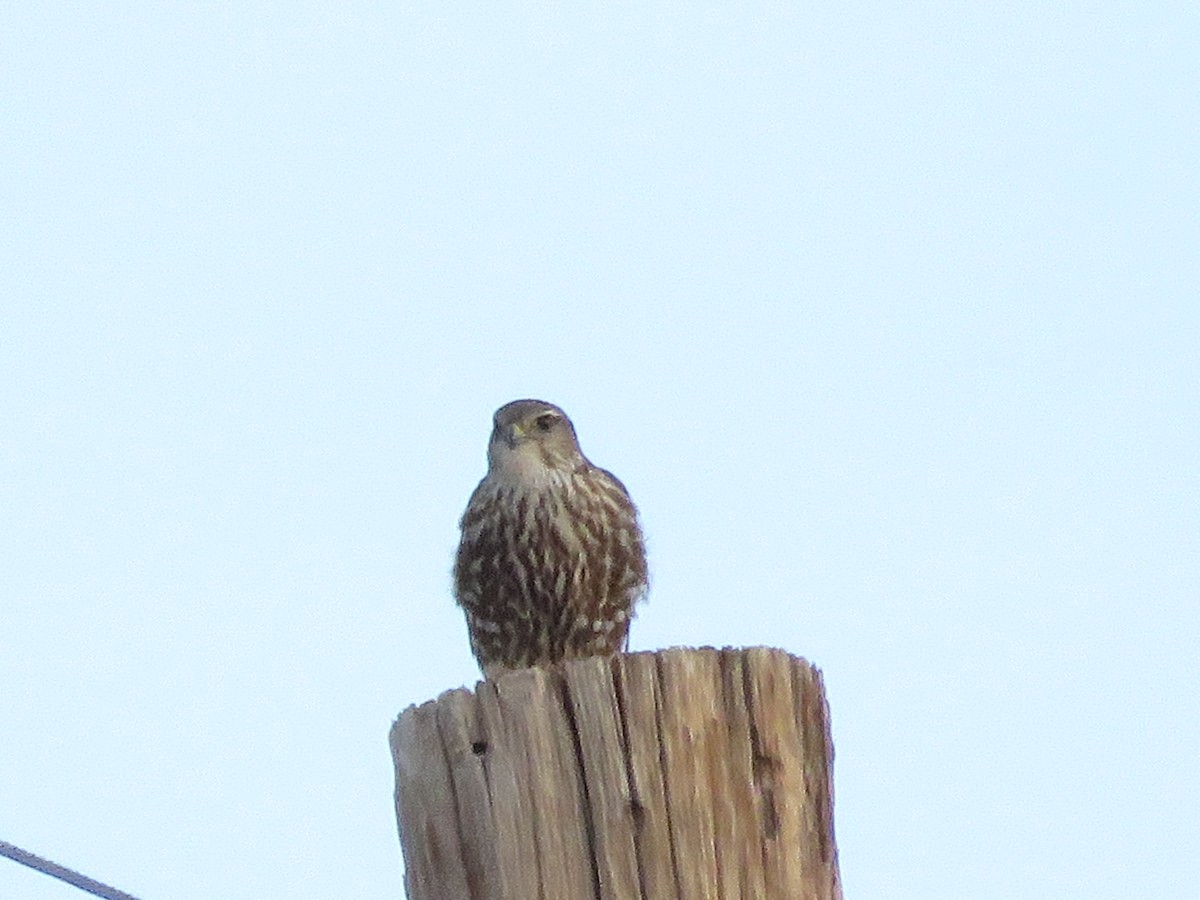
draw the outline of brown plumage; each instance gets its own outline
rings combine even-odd
[[[581,452],[572,423],[559,407],[539,400],[517,400],[497,410],[488,453],[489,470],[472,495],[461,521],[461,538],[454,571],[455,598],[465,612],[473,652],[488,678],[505,669],[552,663],[562,659],[615,653],[624,647],[633,608],[648,586],[645,552],[636,509],[619,479],[591,463]]]

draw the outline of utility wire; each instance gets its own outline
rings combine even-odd
[[[75,871],[35,855],[4,841],[0,841],[0,854],[26,866],[58,879],[105,900],[138,900],[129,894],[94,880]]]

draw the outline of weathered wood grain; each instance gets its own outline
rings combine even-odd
[[[656,657],[648,652],[618,657],[615,661],[617,696],[623,715],[626,763],[630,790],[630,799],[634,821],[634,838],[641,892],[633,897],[660,898],[679,897],[662,765],[659,711],[661,700]]]
[[[461,689],[405,711],[392,728],[391,743],[397,778],[396,807],[410,900],[722,900],[798,898],[840,900],[832,801],[832,747],[821,675],[803,660],[769,648],[715,650],[703,647],[576,661],[558,667],[511,672],[470,692]]]
[[[599,896],[602,900],[620,900],[638,896],[638,866],[634,840],[634,815],[625,760],[625,742],[609,660],[602,658],[592,658],[564,669],[567,693],[582,764],[595,861]]]
[[[444,745],[436,725],[437,703],[432,701],[411,709],[397,721],[392,731],[391,741],[397,776],[396,804],[398,820],[408,824],[400,833],[406,865],[406,885],[409,896],[436,900],[471,897],[467,881],[468,866],[463,850]]]

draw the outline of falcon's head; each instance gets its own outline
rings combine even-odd
[[[527,399],[510,402],[495,412],[493,430],[488,451],[489,473],[507,480],[536,484],[551,480],[557,475],[569,474],[586,461],[581,452],[572,423],[561,409],[544,401]]]

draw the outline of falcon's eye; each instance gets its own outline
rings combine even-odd
[[[544,413],[536,418],[535,423],[538,430],[542,432],[548,432],[553,426],[558,417],[551,413]]]

